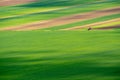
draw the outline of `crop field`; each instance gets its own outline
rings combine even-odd
[[[120,80],[120,0],[1,0],[0,3],[0,80]]]

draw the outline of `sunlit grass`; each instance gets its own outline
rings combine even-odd
[[[119,75],[120,75],[119,71],[120,69],[119,61],[120,63],[119,57],[120,59],[119,48],[120,44],[119,43],[120,38],[119,37],[119,30],[111,31],[47,31],[49,32],[43,31],[41,31],[37,30],[39,31],[17,32],[0,32],[0,50],[0,58],[1,66],[0,64],[1,74],[0,79],[3,80],[33,80],[85,80],[92,80],[94,77],[94,80],[118,80],[120,79]]]
[[[120,25],[120,21],[115,21],[117,22],[112,22],[104,24],[99,25],[97,26],[93,26],[93,28],[98,28],[107,27],[111,26]]]
[[[35,8],[26,8],[22,7],[24,8],[18,7],[14,8],[9,8],[11,9],[7,8],[9,9],[6,8],[0,9],[1,13],[0,14],[0,18],[4,18],[17,16],[30,14],[34,13],[43,12],[55,10],[63,8],[64,7],[47,7],[37,8],[39,7]],[[6,11],[5,12],[5,10],[6,10]]]

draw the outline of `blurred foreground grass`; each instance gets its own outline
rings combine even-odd
[[[3,31],[5,32],[0,32],[0,80],[120,80],[120,46],[120,42],[119,44],[120,38],[120,33],[119,35],[120,30],[102,31],[41,31],[37,30],[39,31],[17,32],[11,32]]]

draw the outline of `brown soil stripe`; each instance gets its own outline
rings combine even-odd
[[[118,19],[114,19],[106,21],[99,22],[86,25],[82,26],[70,27],[72,28],[60,29],[63,30],[75,30],[85,28],[91,27],[94,26],[92,27],[96,26],[109,23],[113,22],[117,22],[120,21],[120,18],[116,18]]]
[[[105,30],[117,28],[120,28],[120,25],[113,25],[115,26],[110,26],[99,28],[93,29],[96,30]]]
[[[33,2],[37,0],[1,0],[0,2],[0,6],[8,6],[20,4],[28,3],[29,2]]]
[[[120,7],[116,7],[116,8],[107,9],[98,11],[88,12],[90,13],[78,14],[66,17],[58,18],[57,19],[49,20],[44,22],[29,24],[27,25],[17,26],[5,28],[0,29],[1,30],[32,30],[46,28],[50,27],[57,26],[65,24],[67,24],[79,21],[90,19],[103,16],[114,14],[120,13]]]

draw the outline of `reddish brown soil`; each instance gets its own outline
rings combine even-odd
[[[86,13],[82,14],[78,14],[65,17],[54,19],[43,22],[33,23],[25,25],[17,26],[10,27],[6,28],[1,28],[0,30],[19,30],[17,31],[26,30],[32,30],[46,28],[56,26],[67,24],[79,21],[90,19],[103,16],[114,14],[120,13],[120,7],[118,7],[116,8],[108,9],[97,11]]]
[[[33,2],[37,0],[0,0],[0,6],[9,6],[13,5],[22,4],[30,2]]]

